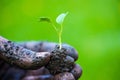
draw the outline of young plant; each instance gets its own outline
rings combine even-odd
[[[59,44],[60,48],[59,49],[63,48],[62,47],[62,41],[61,37],[62,37],[63,26],[64,18],[67,16],[68,12],[64,13],[62,13],[59,15],[58,16],[56,19],[56,23],[59,24],[59,27],[56,27],[50,18],[45,17],[41,17],[40,20],[40,22],[47,22],[51,24],[54,29],[57,33],[59,41]]]

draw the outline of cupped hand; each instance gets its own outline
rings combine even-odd
[[[35,70],[31,70],[31,74],[32,72],[33,71],[35,73],[36,73],[37,76],[32,77],[34,76],[32,75],[28,75],[23,79],[25,80],[29,80],[29,79],[33,80],[31,79],[35,80],[33,79],[44,80],[78,80],[76,79],[80,78],[81,74],[82,74],[82,70],[80,66],[78,64],[74,64],[74,65],[73,69],[69,72],[65,72],[54,75],[51,75],[49,71],[49,70],[44,67],[40,68],[41,69]],[[37,42],[31,41],[33,42],[29,42],[19,43],[20,45],[28,49],[39,52],[50,52],[54,49],[57,44],[58,43],[50,42],[52,43],[48,42]],[[78,54],[76,50],[71,46],[66,44],[63,44],[62,47],[65,48],[67,53],[68,53],[67,55],[72,57],[73,59],[74,57],[75,62],[78,58]],[[30,73],[29,71],[28,73]],[[44,73],[41,73],[42,72]]]
[[[76,80],[80,77],[82,73],[82,69],[81,68],[78,64],[74,64],[73,68],[72,70],[68,72],[64,72],[53,75],[50,72],[46,67],[44,67],[49,61],[50,60],[51,52],[55,47],[58,44],[56,43],[50,42],[52,43],[46,42],[34,42],[14,43],[2,37],[0,37],[0,60],[1,58],[0,64],[5,64],[0,66],[2,66],[0,70],[2,72],[0,72],[0,79],[5,80],[10,80],[8,79],[17,80]],[[76,50],[72,47],[70,45],[64,44],[61,46],[66,49],[66,51],[67,55],[72,57],[76,61],[78,58],[78,54]],[[8,63],[10,64],[12,64],[12,66],[7,64]],[[7,70],[6,72],[6,68],[7,66]],[[1,76],[1,75],[5,75],[3,76]]]

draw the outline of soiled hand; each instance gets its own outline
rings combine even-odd
[[[81,77],[82,71],[79,65],[78,64],[74,64],[74,66],[72,70],[68,72],[65,72],[57,74],[54,75],[50,74],[49,70],[45,67],[44,66],[49,62],[51,54],[51,52],[55,47],[57,43],[41,42],[28,42],[18,43],[14,43],[2,37],[0,37],[0,60],[1,58],[0,65],[0,79],[3,80],[76,80]],[[78,58],[78,54],[74,48],[68,45],[64,44],[61,46],[64,47],[67,51],[68,54],[67,55],[72,57],[76,61]],[[13,65],[8,65],[11,64]],[[7,64],[8,63],[10,64]]]

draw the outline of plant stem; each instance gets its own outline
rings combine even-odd
[[[62,42],[61,37],[61,33],[59,33],[59,44],[60,48],[59,49],[63,48],[62,47]]]
[[[62,36],[62,32],[63,28],[62,24],[59,26],[61,26],[59,34],[58,33],[59,39],[59,44],[61,50],[62,47],[62,38],[61,40]]]
[[[57,33],[58,35],[58,30],[54,24],[52,22],[51,25],[52,25],[54,29]]]
[[[59,44],[60,48],[59,49],[63,48],[62,47],[62,38],[61,40],[62,36],[62,32],[63,28],[62,24],[60,25],[60,29],[59,31],[53,23],[51,23],[51,24],[56,32],[57,32],[59,41]]]

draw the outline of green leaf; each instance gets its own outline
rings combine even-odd
[[[62,24],[64,20],[64,19],[68,13],[68,12],[64,13],[63,13],[59,15],[56,19],[56,21],[58,24]]]
[[[40,17],[40,22],[46,22],[51,23],[51,22],[50,18],[44,17]]]

